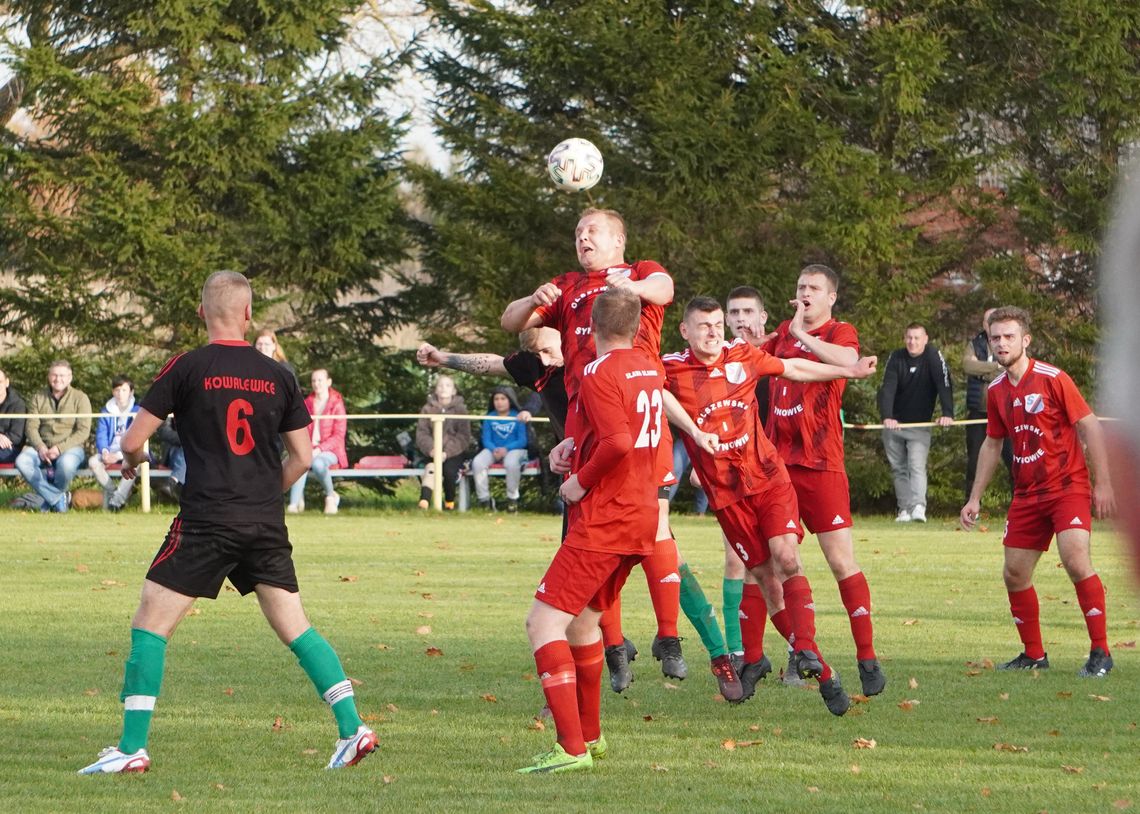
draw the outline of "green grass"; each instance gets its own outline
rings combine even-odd
[[[324,771],[336,732],[330,715],[286,648],[277,643],[252,600],[227,591],[186,619],[172,641],[151,739],[152,772],[140,777],[78,777],[73,773],[118,736],[122,666],[141,579],[171,515],[74,513],[61,517],[4,512],[0,562],[0,734],[0,811],[142,811],[184,808],[196,811],[492,810],[767,811],[1114,811],[1126,801],[1140,809],[1140,688],[1136,650],[1117,645],[1115,672],[1102,683],[1075,678],[1088,644],[1073,591],[1052,552],[1043,558],[1037,580],[1052,670],[1038,675],[999,673],[966,663],[1005,660],[1019,651],[1000,578],[1000,521],[987,533],[965,535],[947,521],[901,527],[881,518],[859,520],[856,551],[873,589],[878,650],[891,683],[885,693],[836,720],[813,693],[765,682],[755,698],[740,707],[719,702],[697,638],[682,620],[691,678],[668,687],[648,653],[654,627],[643,580],[636,571],[625,594],[626,631],[642,649],[633,687],[622,697],[605,690],[602,713],[611,754],[592,774],[518,777],[512,770],[549,745],[554,733],[530,728],[542,701],[522,626],[533,590],[557,543],[560,522],[554,516],[439,516],[375,511],[328,518],[313,513],[290,521],[303,596],[314,623],[337,648],[357,686],[360,708],[381,734],[381,752],[351,771]],[[812,537],[802,548],[815,591],[820,647],[856,692],[853,647],[837,593]],[[1110,532],[1094,538],[1094,558],[1109,590],[1109,643],[1135,642],[1140,606],[1126,563]],[[679,517],[674,527],[708,594],[719,601],[722,554],[714,521]],[[778,665],[783,652],[769,627],[768,649]],[[855,749],[856,738],[875,739],[876,749]],[[1019,752],[995,751],[995,743],[1026,748]],[[724,748],[727,740],[754,744]]]

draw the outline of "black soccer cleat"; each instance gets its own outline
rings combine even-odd
[[[886,686],[887,680],[881,669],[878,659],[858,660],[858,670],[864,695],[869,697],[882,693]]]
[[[773,669],[771,663],[767,656],[762,656],[758,661],[748,664],[744,664],[739,674],[742,691],[741,702],[750,699],[755,693],[757,684]]]
[[[996,669],[1001,670],[1024,670],[1039,669],[1037,670],[1049,669],[1050,665],[1046,654],[1039,659],[1034,659],[1027,656],[1023,651],[1016,657],[1008,662],[997,665]]]
[[[619,694],[629,687],[633,680],[633,675],[629,662],[627,650],[624,645],[613,645],[605,647],[605,659],[610,675],[611,690]]]
[[[823,669],[823,665],[817,653],[809,650],[797,650],[794,654],[796,662],[796,672],[802,679],[818,678],[822,675]]]
[[[1104,678],[1112,669],[1114,665],[1112,657],[1100,648],[1095,648],[1091,650],[1088,660],[1078,672],[1078,677],[1097,678]]]
[[[742,683],[728,655],[722,655],[711,659],[710,669],[717,681],[720,693],[726,701],[735,703],[742,700],[743,690]]]
[[[828,709],[833,715],[840,716],[844,715],[850,707],[850,699],[841,684],[839,674],[833,670],[830,678],[820,683],[819,690],[821,696]]]
[[[636,659],[639,653],[639,652],[633,642],[626,637],[623,637],[623,645],[626,651],[628,662],[632,664]]]
[[[654,658],[660,661],[663,675],[669,678],[684,680],[687,676],[687,665],[683,657],[679,637],[671,636],[669,637],[655,637],[652,644],[651,651]]]

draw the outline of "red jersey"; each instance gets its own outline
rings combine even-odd
[[[770,381],[769,415],[766,424],[768,434],[784,463],[812,469],[839,472],[845,472],[842,427],[840,413],[847,379],[842,378],[829,381],[804,383],[773,377]],[[784,321],[777,330],[777,336],[764,345],[764,351],[781,358],[802,358],[818,362],[819,358],[788,333],[789,321]],[[809,334],[831,344],[859,349],[858,333],[851,324],[831,319]]]
[[[607,288],[606,278],[615,271],[624,273],[633,281],[641,281],[658,274],[669,276],[662,266],[649,259],[594,272],[574,271],[563,274],[550,281],[563,292],[553,304],[536,309],[544,326],[558,329],[562,338],[566,390],[571,404],[577,396],[584,367],[595,358],[596,352],[591,330],[592,301]],[[655,361],[660,353],[660,339],[665,310],[664,306],[642,302],[640,327],[634,342],[635,347],[642,349]]]
[[[575,423],[579,430],[571,471],[588,492],[583,500],[569,508],[568,533],[563,545],[595,551],[625,554],[648,554],[654,551],[658,514],[656,463],[663,426],[663,379],[657,359],[636,348],[613,350],[587,365],[583,373]]]
[[[719,438],[718,452],[714,457],[699,449],[688,435],[681,436],[713,509],[721,509],[747,496],[764,491],[772,482],[789,482],[789,476],[776,450],[765,435],[759,419],[755,389],[757,379],[767,375],[777,376],[784,372],[784,363],[766,352],[755,348],[742,339],[736,339],[725,347],[720,357],[714,363],[707,365],[696,358],[691,349],[664,356],[666,386],[702,431],[716,433]]]
[[[1011,437],[1013,449],[1012,473],[1015,497],[1036,501],[1055,498],[1065,494],[1091,494],[1090,478],[1075,423],[1092,412],[1069,376],[1057,368],[1030,358],[1028,368],[1016,387],[1009,380],[1007,373],[1003,372],[989,385],[987,399],[987,435],[996,438]]]

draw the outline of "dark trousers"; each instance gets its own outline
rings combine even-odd
[[[986,423],[965,426],[966,434],[967,459],[965,493],[968,501],[974,483],[980,449],[986,437]],[[1004,439],[1002,450],[1002,459],[1012,480],[1011,468],[1012,464],[1012,446],[1009,437]],[[974,410],[968,410],[966,419],[985,419],[987,416],[985,412]]]

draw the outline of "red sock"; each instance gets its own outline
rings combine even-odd
[[[793,645],[796,650],[810,650],[819,654],[815,641],[815,622],[814,605],[810,583],[804,575],[787,578],[783,583],[783,590],[786,610],[790,617],[794,637]]]
[[[767,608],[759,585],[745,582],[740,607],[740,622],[741,634],[744,647],[744,663],[751,664],[760,660],[764,656],[763,641]]]
[[[657,637],[678,637],[678,622],[681,581],[679,575],[676,543],[671,537],[656,541],[654,553],[644,558],[641,563],[645,573],[649,592],[657,622]]]
[[[871,613],[871,600],[869,588],[864,575],[861,571],[838,582],[841,599],[849,617],[850,626],[857,650],[857,660],[876,659],[876,654],[873,645],[873,629]]]
[[[1106,636],[1106,613],[1105,592],[1101,581],[1098,575],[1094,574],[1074,584],[1080,607],[1084,615],[1086,625],[1090,639],[1090,649],[1101,648],[1106,654],[1110,654]]]
[[[615,598],[610,608],[604,611],[600,620],[604,646],[614,646],[623,644],[624,638],[622,629],[621,606],[620,595]]]
[[[1030,658],[1037,659],[1043,658],[1045,654],[1043,647],[1039,618],[1039,602],[1034,586],[1023,590],[1008,592],[1011,613],[1020,638],[1023,644],[1025,654]]]
[[[775,628],[784,640],[790,644],[792,643],[793,635],[791,623],[791,618],[786,609],[786,607],[771,615],[771,620]]]
[[[577,697],[582,736],[585,741],[597,740],[600,736],[600,714],[601,682],[604,658],[603,643],[599,640],[594,643],[570,648],[574,663],[576,674]]]
[[[535,662],[545,697],[555,723],[558,743],[571,755],[581,755],[586,751],[579,714],[575,663],[568,642],[564,639],[551,642],[539,648],[534,654]]]

